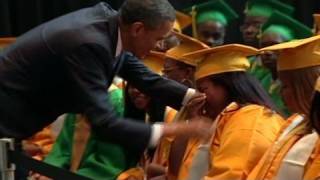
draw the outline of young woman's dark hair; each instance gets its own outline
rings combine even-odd
[[[146,112],[147,111],[136,108],[134,104],[131,100],[128,94],[129,85],[128,83],[125,87],[124,96],[125,105],[124,112],[124,117],[129,118],[144,120],[145,118]],[[151,105],[149,108],[148,112],[150,120],[151,123],[156,122],[163,122],[164,118],[165,110],[165,105],[152,99],[151,99],[150,103]]]
[[[320,133],[320,92],[316,91],[314,95],[314,96],[311,107],[310,116],[310,122],[312,127],[316,130],[319,135]]]
[[[227,72],[225,73],[217,74],[210,76],[210,80],[216,85],[220,85],[221,86],[227,91],[229,103],[234,102],[236,102],[240,104],[247,104],[249,103],[261,105],[269,108],[272,110],[278,111],[275,106],[270,97],[258,81],[258,80],[245,72]]]

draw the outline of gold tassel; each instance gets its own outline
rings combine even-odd
[[[196,10],[196,6],[192,6],[191,17],[192,15],[192,33],[194,38],[198,38],[196,24],[196,14],[197,14]]]

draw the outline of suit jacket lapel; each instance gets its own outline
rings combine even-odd
[[[118,19],[119,15],[117,14],[113,16],[112,16],[109,18],[107,26],[108,26],[108,35],[110,42],[110,50],[112,54],[112,63],[111,61],[112,68],[112,72],[109,74],[108,79],[109,84],[111,84],[115,75],[116,75],[122,65],[123,59],[124,59],[121,54],[119,57],[115,57],[118,40],[118,27],[119,29]]]

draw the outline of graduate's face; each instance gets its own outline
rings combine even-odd
[[[129,51],[133,52],[135,55],[141,58],[149,54],[150,51],[156,47],[157,43],[158,43],[171,35],[171,31],[173,27],[173,22],[169,21],[165,21],[157,27],[155,28],[149,28],[142,23],[137,22],[137,23],[132,24],[130,28],[130,34],[129,39],[127,43],[129,47]]]
[[[139,90],[130,85],[129,84],[128,90],[128,94],[131,101],[132,101],[136,108],[137,108],[141,110],[147,110],[148,106],[149,106],[150,98],[151,97],[147,96],[139,91]]]
[[[225,33],[225,27],[220,22],[212,21],[205,21],[207,22],[197,24],[197,37],[199,40],[212,47],[221,45],[224,43]]]
[[[206,112],[210,115],[210,113],[221,110],[225,107],[227,100],[227,93],[225,89],[222,86],[214,84],[210,79],[209,77],[205,77],[198,80],[197,81],[197,88],[200,92],[205,94],[206,96],[206,101],[205,108]]]
[[[296,113],[300,112],[301,113],[299,106],[298,102],[299,103],[295,97],[294,99],[295,95],[294,90],[292,86],[292,78],[290,78],[290,73],[283,72],[279,72],[279,78],[281,82],[282,85],[281,90],[281,96],[282,96],[285,103],[290,112],[294,112]]]
[[[246,16],[243,24],[240,29],[242,33],[244,43],[247,45],[252,45],[250,46],[258,47],[259,43],[258,39],[258,35],[262,25],[266,22],[267,18],[266,17],[254,16]]]
[[[164,76],[175,81],[185,85],[189,87],[193,87],[193,80],[191,79],[194,75],[194,69],[191,68],[186,66],[184,67],[178,64],[180,63],[175,60],[173,60],[169,58],[167,58],[165,62],[163,72]]]
[[[274,51],[266,51],[261,54],[261,58],[263,65],[267,68],[272,72],[274,77],[276,77],[277,71],[277,64],[276,62],[278,57],[278,53]],[[279,44],[285,41],[280,34],[274,33],[265,33],[261,36],[260,43],[260,47],[262,48],[273,45],[278,44]]]

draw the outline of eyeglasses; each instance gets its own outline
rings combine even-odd
[[[180,69],[180,67],[176,66],[177,67],[166,68],[162,70],[163,75],[164,74],[168,74],[176,70]]]

